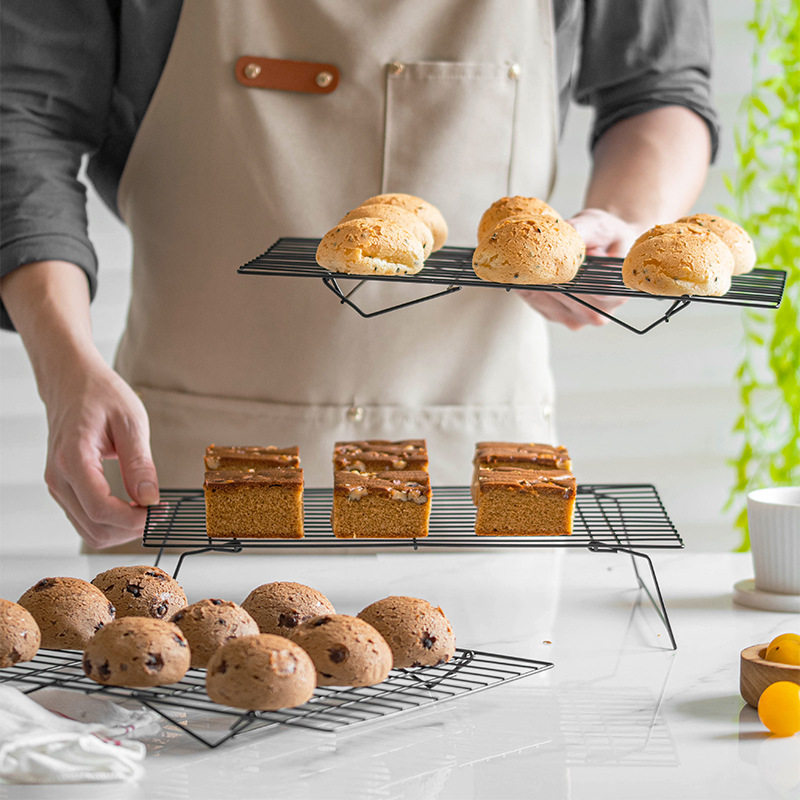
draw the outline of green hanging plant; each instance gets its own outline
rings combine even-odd
[[[787,281],[783,300],[778,311],[744,311],[744,354],[736,373],[741,410],[733,428],[742,448],[732,463],[736,477],[726,508],[736,508],[735,526],[743,533],[739,550],[749,549],[746,502],[747,492],[766,485],[800,485],[800,285],[800,0],[755,0],[753,18],[748,27],[755,37],[752,60],[753,87],[742,103],[742,119],[735,133],[737,168],[734,177],[725,176],[726,185],[733,199],[732,207],[720,207],[720,212],[736,220],[752,235],[757,248],[759,265],[787,271]]]

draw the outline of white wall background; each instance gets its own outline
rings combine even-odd
[[[579,479],[585,482],[652,482],[658,487],[666,507],[691,550],[729,550],[739,542],[728,515],[721,512],[733,475],[725,460],[736,451],[730,431],[738,409],[733,379],[741,348],[740,311],[696,304],[645,336],[637,336],[615,325],[574,333],[553,327],[553,357],[559,391],[558,415],[560,438],[571,450]],[[46,423],[27,359],[16,335],[0,334],[2,389],[0,393],[0,552],[73,553],[78,542],[56,504],[49,497],[42,480],[46,443]],[[696,210],[709,212],[726,199],[721,173],[733,167],[733,127],[739,100],[749,85],[750,40],[744,26],[752,10],[748,0],[716,0],[712,3],[715,33],[715,97],[724,128],[720,153]],[[90,192],[90,231],[101,262],[100,286],[92,313],[96,340],[104,356],[110,361],[124,322],[129,291],[130,242],[126,231]],[[560,150],[560,173],[553,204],[567,215],[579,208],[589,167],[586,145],[591,112],[573,107]],[[631,320],[653,320],[662,301],[640,301],[637,308],[628,308]]]

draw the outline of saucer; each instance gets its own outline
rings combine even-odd
[[[754,579],[745,579],[737,582],[734,587],[733,601],[737,604],[757,609],[780,612],[800,612],[800,595],[769,592],[756,589]]]

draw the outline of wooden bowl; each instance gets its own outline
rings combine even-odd
[[[753,708],[757,708],[761,693],[771,684],[778,681],[789,681],[800,685],[800,666],[779,663],[765,660],[765,656],[768,643],[752,645],[741,652],[740,663],[740,693],[744,700]]]

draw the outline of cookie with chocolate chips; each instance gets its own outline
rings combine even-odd
[[[16,603],[0,598],[0,668],[7,667],[20,662],[30,661],[36,654],[40,645],[41,636],[38,625],[29,611]]]
[[[180,609],[187,605],[187,598],[181,586],[166,571],[154,566],[142,565],[138,566],[121,566],[99,573],[92,581],[115,606],[117,618],[126,617],[151,617],[157,619],[168,620]]]
[[[301,624],[290,633],[290,638],[308,653],[316,667],[318,686],[368,686],[379,683],[386,679],[392,667],[392,656],[390,648],[379,632],[364,620],[341,614],[332,614],[314,618]]]
[[[424,599],[400,596],[390,596],[368,606],[357,615],[377,629],[384,637],[392,651],[394,668],[402,668],[435,665],[449,661],[455,653],[456,640],[452,627],[441,608],[433,606]]]
[[[188,640],[191,652],[191,667],[204,668],[215,651],[226,642],[242,636],[256,635],[260,632],[258,626],[251,616],[240,606],[233,602],[217,599],[205,599],[183,608],[174,615],[171,621],[178,625]]]
[[[316,673],[312,661],[304,650],[284,637],[267,634],[238,637],[218,648],[208,663],[206,675],[206,688],[208,696],[215,702],[229,706],[251,710],[275,710],[300,706],[312,697],[316,684]]]
[[[107,624],[86,646],[83,657],[83,669],[88,677],[100,684],[136,687],[145,687],[169,684],[181,680],[190,666],[191,655],[187,640],[177,625],[161,620],[142,617],[126,617]]]
[[[52,649],[83,649],[95,634],[115,618],[115,607],[99,589],[86,581],[71,577],[49,577],[40,580],[20,597],[18,603],[29,611],[36,621],[41,633],[41,647]]]
[[[291,630],[306,620],[316,616],[335,613],[334,606],[327,597],[317,590],[299,583],[287,582],[274,582],[261,585],[252,590],[242,604],[242,608],[249,613],[258,625],[260,632],[282,636],[289,636]]]

